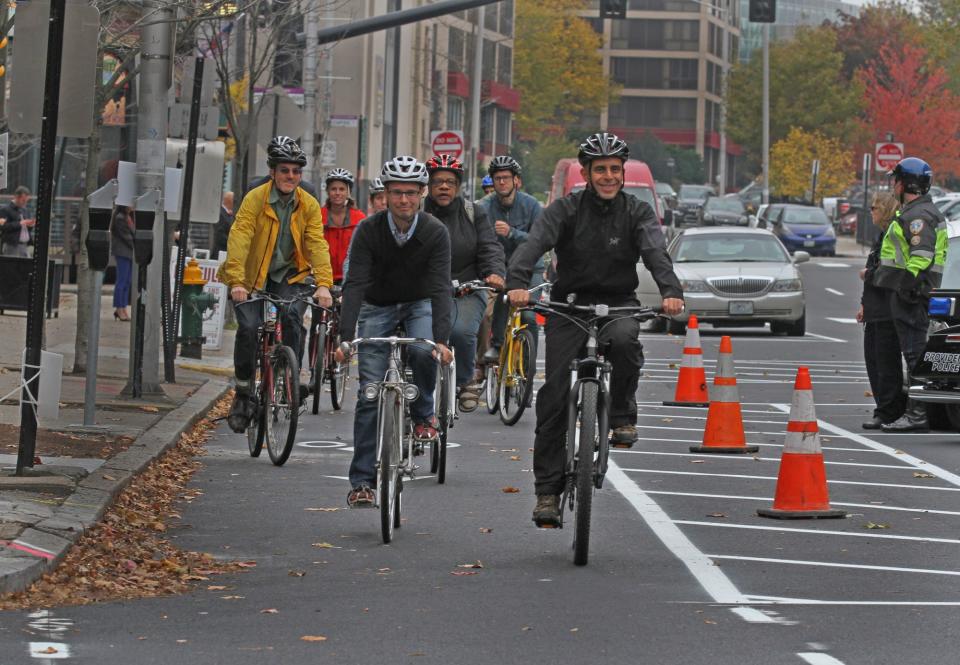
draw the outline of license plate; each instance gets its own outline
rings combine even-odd
[[[754,303],[747,301],[733,301],[728,304],[728,310],[730,315],[752,315],[754,311]]]
[[[805,240],[803,244],[804,247],[814,247],[816,243],[815,242],[814,240]]]

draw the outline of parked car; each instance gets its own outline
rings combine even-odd
[[[624,192],[633,195],[646,202],[653,208],[662,224],[664,219],[664,210],[659,199],[656,194],[655,183],[651,172],[647,164],[641,161],[631,159],[624,164]],[[548,203],[574,192],[585,188],[586,183],[581,173],[582,168],[577,159],[567,158],[559,160],[555,168]]]
[[[694,225],[700,223],[700,210],[708,199],[714,195],[714,190],[709,185],[700,185],[682,184],[678,196],[678,205],[673,219],[677,225]]]
[[[671,209],[675,208],[677,204],[677,193],[669,183],[658,181],[655,184],[655,190],[658,196],[659,196],[666,202],[667,206]]]
[[[782,204],[776,217],[770,219],[773,225],[769,227],[791,253],[798,250],[804,250],[812,254],[834,256],[836,248],[836,232],[825,212],[819,207],[794,204]]]
[[[960,198],[953,198],[951,199],[946,199],[945,205],[938,206],[946,219],[949,220],[956,220],[960,219]]]
[[[840,218],[837,228],[837,233],[843,235],[855,235],[857,231],[857,227],[859,212],[857,211],[847,213]]]
[[[785,204],[777,203],[772,204],[762,204],[758,210],[756,228],[771,229],[773,221],[779,213],[782,208]]]
[[[752,182],[735,194],[743,203],[747,211],[751,213],[758,212],[762,204],[763,206],[762,185],[757,182]]]
[[[743,203],[736,197],[709,197],[701,210],[701,225],[705,226],[718,225],[732,225],[747,226],[749,221],[748,215]]]
[[[667,247],[684,290],[685,312],[670,319],[669,330],[676,334],[682,333],[690,315],[695,314],[699,321],[716,325],[759,326],[769,323],[772,332],[798,336],[805,335],[805,300],[801,276],[795,265],[808,260],[810,255],[800,250],[791,258],[782,243],[768,230],[733,227],[702,227],[684,229]],[[637,296],[641,303],[658,308],[663,304],[653,278],[641,263],[638,267],[639,282]]]

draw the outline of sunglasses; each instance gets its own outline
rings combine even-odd
[[[278,167],[276,170],[282,175],[302,175],[302,168]]]

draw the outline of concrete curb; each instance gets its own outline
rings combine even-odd
[[[117,494],[151,462],[177,443],[181,435],[192,427],[230,388],[229,382],[211,378],[203,384],[178,407],[168,413],[142,435],[125,451],[117,455],[81,481],[71,495],[47,517],[27,528],[13,541],[0,541],[0,593],[21,591],[59,564],[80,535],[99,521]]]

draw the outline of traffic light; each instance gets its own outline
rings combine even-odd
[[[600,18],[622,19],[626,19],[626,13],[628,0],[600,0]]]
[[[749,21],[756,23],[774,23],[776,19],[776,0],[749,0]]]

